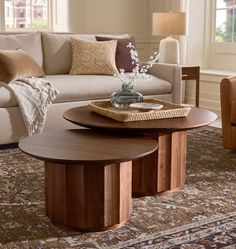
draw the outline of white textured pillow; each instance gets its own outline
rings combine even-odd
[[[101,42],[93,41],[88,41],[80,40],[72,38],[71,40],[72,48],[72,65],[70,70],[70,74],[81,74],[114,75],[118,71],[116,67],[115,57],[116,53],[117,41],[115,40]]]

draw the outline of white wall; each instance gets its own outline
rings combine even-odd
[[[85,0],[69,0],[69,10],[70,14],[69,23],[70,31],[72,32],[96,34],[121,34],[128,33],[136,38],[138,51],[142,60],[146,60],[154,50],[158,50],[160,37],[154,37],[151,35],[152,23],[152,11],[163,11],[165,1],[161,0]]]
[[[156,37],[151,35],[152,25],[152,12],[173,11],[179,11],[184,9],[186,4],[187,0],[112,0],[69,0],[69,27],[71,32],[85,33],[106,34],[104,33],[119,34],[128,33],[136,38],[138,51],[142,60],[147,60],[151,54],[159,49],[159,42],[162,37]],[[185,39],[181,39],[181,55],[182,53],[181,61],[185,61],[185,55],[183,47],[185,43]]]
[[[236,75],[236,44],[232,43],[223,44],[219,43],[217,44],[213,44],[212,47],[212,51],[210,63],[210,67],[215,69],[222,70],[227,70],[234,71]]]

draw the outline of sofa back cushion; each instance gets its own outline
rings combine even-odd
[[[35,61],[39,64],[41,68],[43,64],[43,57],[41,39],[41,33],[39,32],[32,32],[34,33],[20,34],[0,34],[0,50],[13,50],[20,49],[26,52],[33,57]]]
[[[54,33],[42,32],[43,57],[44,59],[43,63],[44,67],[44,72],[49,75],[58,74],[68,74],[70,70],[72,61],[72,53],[71,38],[79,39],[81,40],[85,40],[96,41],[95,35],[72,34],[58,34]],[[126,38],[130,36],[126,35],[102,35],[100,36],[119,38]]]
[[[52,33],[42,32],[43,55],[44,58],[43,63],[44,68],[44,72],[49,75],[58,74],[65,74],[69,73],[71,67],[72,59],[72,54],[71,39],[72,37],[78,39],[92,40],[94,41],[96,40],[94,35],[89,35],[67,34],[58,34]]]

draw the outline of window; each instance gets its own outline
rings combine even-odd
[[[24,29],[35,30],[33,29],[42,30],[49,30],[50,28],[49,15],[49,0],[4,0],[5,12],[5,30],[8,31],[15,30]]]
[[[236,0],[216,0],[216,18],[215,41],[218,42],[236,42]]]

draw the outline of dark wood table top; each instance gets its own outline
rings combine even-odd
[[[176,118],[162,119],[145,121],[125,122],[125,123],[117,121],[95,113],[90,110],[89,106],[84,106],[73,108],[66,111],[63,116],[65,119],[73,123],[84,127],[91,128],[109,129],[112,130],[116,129],[119,130],[156,130],[160,131],[175,130],[186,130],[201,127],[209,124],[216,120],[217,115],[210,111],[198,108],[193,108],[190,112],[187,117]]]
[[[153,152],[157,149],[157,142],[153,139],[148,137],[142,136],[114,134],[104,134],[104,132],[100,132],[87,129],[80,129],[76,130],[70,130],[47,132],[41,134],[37,134],[22,140],[19,144],[19,148],[24,152],[39,159],[46,161],[50,161],[62,163],[93,164],[102,164],[119,163],[140,158]]]

